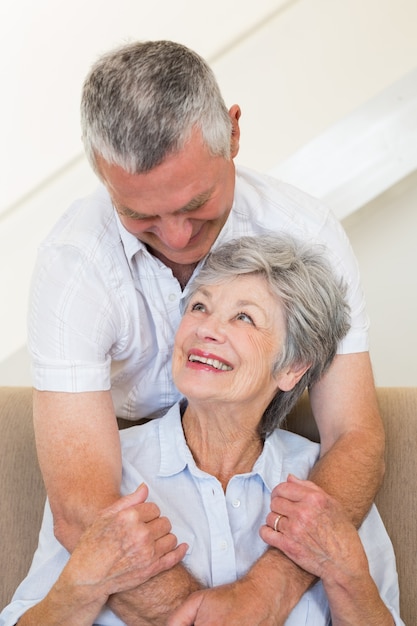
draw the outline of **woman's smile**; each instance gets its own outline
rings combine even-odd
[[[230,371],[233,369],[231,365],[215,355],[210,354],[202,352],[198,350],[192,350],[188,357],[188,362],[187,366],[194,369],[198,369],[202,368],[208,371],[213,370],[216,372],[221,372]]]

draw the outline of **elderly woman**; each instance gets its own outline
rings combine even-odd
[[[344,289],[334,277],[319,250],[305,247],[285,237],[248,237],[223,246],[210,255],[186,296],[183,318],[176,336],[172,367],[175,383],[185,398],[162,418],[122,431],[123,491],[127,495],[97,518],[83,536],[71,557],[54,537],[50,510],[46,510],[39,546],[31,570],[0,619],[3,626],[36,624],[117,625],[122,623],[106,604],[114,593],[143,586],[143,616],[132,616],[132,624],[193,624],[198,611],[198,624],[216,624],[216,615],[204,615],[205,596],[220,587],[228,594],[229,584],[247,577],[269,543],[278,547],[303,568],[320,579],[304,596],[288,617],[286,626],[360,624],[383,626],[402,623],[398,613],[398,591],[393,550],[375,507],[370,512],[358,533],[338,503],[305,479],[319,455],[319,445],[278,428],[305,388],[323,375],[336,352],[336,346],[348,329]],[[158,594],[160,577],[172,577],[171,597]],[[171,520],[172,532],[166,518],[159,517],[159,510]],[[149,488],[149,502],[144,502]]]

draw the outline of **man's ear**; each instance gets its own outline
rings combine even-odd
[[[278,373],[276,377],[277,383],[278,388],[282,391],[289,391],[294,388],[299,381],[305,373],[311,366],[311,364],[295,365],[291,367],[285,369]]]
[[[231,142],[231,158],[235,158],[239,152],[240,134],[239,120],[241,116],[241,108],[237,105],[233,105],[229,111],[229,115],[231,119],[232,123]]]

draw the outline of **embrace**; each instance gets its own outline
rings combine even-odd
[[[394,553],[375,506],[369,512],[358,532],[340,504],[307,478],[319,455],[319,445],[279,427],[304,390],[324,375],[350,325],[344,283],[336,279],[321,250],[286,236],[243,237],[214,249],[184,295],[182,320],[176,335],[172,363],[173,379],[183,398],[163,417],[122,431],[122,498],[101,513],[81,537],[71,556],[54,536],[51,511],[46,507],[39,545],[30,572],[0,617],[1,626],[43,624],[119,626],[123,623],[107,604],[112,595],[141,587],[142,614],[132,616],[132,624],[167,624],[174,626],[193,624],[195,616],[216,623],[216,615],[204,616],[205,599],[212,593],[227,597],[232,582],[246,585],[247,593],[264,598],[250,577],[259,559],[272,545],[316,579],[289,615],[285,625],[402,625],[398,612],[398,591]]]

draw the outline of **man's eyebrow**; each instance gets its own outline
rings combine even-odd
[[[199,194],[193,198],[185,205],[172,213],[175,215],[190,212],[196,210],[202,206],[208,201],[212,194],[214,188],[210,188],[210,189]],[[153,217],[157,217],[157,215],[151,215],[143,214],[136,212],[129,208],[124,206],[116,206],[115,204],[116,211],[120,214],[125,217],[141,220],[152,219]]]
[[[117,213],[125,217],[127,217],[135,219],[145,219],[150,216],[148,216],[142,215],[135,212],[129,208],[124,206],[118,206],[114,203],[114,209],[115,207]]]
[[[199,194],[190,200],[186,205],[175,211],[175,214],[184,213],[195,210],[199,208],[207,202],[211,196],[214,188],[211,188]]]

